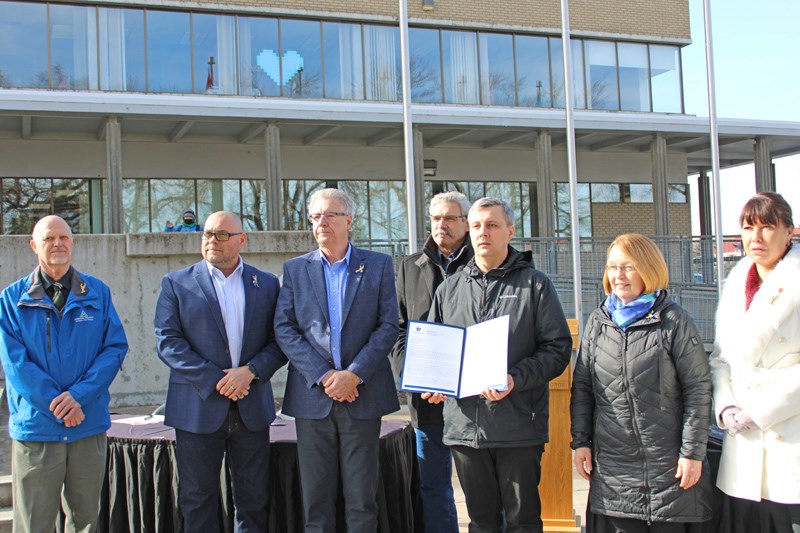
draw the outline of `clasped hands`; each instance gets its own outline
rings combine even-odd
[[[483,398],[492,401],[499,401],[506,397],[514,388],[514,382],[513,377],[509,374],[507,377],[507,390],[499,390],[495,388],[488,388],[483,390],[480,395]],[[421,399],[426,400],[432,404],[438,404],[443,402],[446,398],[446,396],[440,393],[434,392],[425,392],[421,394]]]
[[[237,401],[242,399],[249,394],[250,384],[255,376],[248,366],[244,365],[236,368],[224,369],[225,376],[216,383],[216,390],[223,396],[233,401]]]
[[[48,407],[55,417],[63,420],[64,425],[69,428],[74,427],[82,423],[85,417],[81,406],[73,397],[70,392],[65,391],[54,398]]]
[[[740,433],[757,428],[759,427],[746,412],[735,406],[731,406],[726,408],[725,408],[722,414],[722,420],[729,435],[733,436]]]
[[[675,478],[680,480],[679,486],[683,489],[688,489],[696,484],[700,479],[702,475],[702,461],[679,457]],[[591,447],[580,447],[574,450],[573,463],[579,475],[589,482],[593,466]]]
[[[359,377],[354,373],[348,370],[332,370],[325,374],[320,382],[323,387],[326,395],[335,401],[352,403],[359,395],[357,388],[361,381]]]

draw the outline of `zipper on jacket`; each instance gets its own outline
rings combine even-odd
[[[46,316],[46,329],[47,349],[48,353],[51,352],[51,323],[50,316],[49,312]]]
[[[651,508],[649,488],[649,468],[646,453],[642,444],[641,434],[636,419],[636,415],[631,395],[629,377],[627,369],[627,353],[629,336],[627,332],[622,332],[624,337],[622,357],[622,364],[623,366],[622,373],[624,377],[625,391],[625,396],[631,415],[632,428],[638,444],[638,447],[641,452],[643,463],[643,475],[646,503],[646,521],[649,526],[651,523]]]

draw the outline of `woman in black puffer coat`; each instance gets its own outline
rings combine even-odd
[[[588,530],[616,532],[666,532],[703,531],[711,525],[711,482],[705,457],[711,398],[711,386],[707,356],[696,328],[687,313],[667,296],[668,271],[661,252],[651,240],[639,234],[626,234],[617,238],[608,249],[604,286],[608,297],[590,317],[583,336],[573,378],[571,409],[574,462],[580,475],[590,480]]]

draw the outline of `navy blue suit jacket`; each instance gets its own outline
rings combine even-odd
[[[171,369],[165,419],[167,425],[193,433],[210,433],[220,428],[225,421],[231,402],[216,391],[216,384],[224,375],[223,370],[232,366],[224,323],[207,265],[204,260],[186,268],[164,276],[155,314],[155,331],[159,358]],[[242,276],[245,300],[244,322],[240,366],[252,363],[258,371],[259,381],[251,383],[249,394],[238,402],[239,413],[246,427],[254,431],[266,429],[275,417],[274,397],[269,379],[287,360],[274,340],[273,321],[279,290],[277,277],[244,264]]]
[[[344,403],[353,419],[377,418],[400,409],[388,355],[398,335],[398,310],[391,257],[387,255],[352,247],[349,265],[342,320],[341,343],[342,369],[352,371],[364,382],[358,386],[359,396],[353,403]],[[330,370],[335,368],[330,349],[330,325],[324,272],[319,249],[285,263],[282,286],[275,317],[275,332],[277,341],[290,363],[282,412],[299,418],[320,419],[327,417],[333,403],[317,381]]]

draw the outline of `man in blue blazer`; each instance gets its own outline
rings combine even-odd
[[[164,277],[155,315],[155,331],[159,357],[171,370],[164,422],[176,429],[177,459],[179,478],[179,499],[186,531],[219,531],[221,522],[218,510],[220,470],[225,452],[229,461],[235,510],[234,527],[237,532],[262,532],[267,529],[269,450],[269,425],[276,416],[270,377],[287,361],[274,340],[273,321],[279,290],[278,278],[243,263],[240,253],[247,241],[240,218],[229,212],[215,212],[207,218],[202,236],[203,261]]]
[[[314,193],[309,203],[309,217],[319,249],[285,263],[282,286],[275,318],[275,332],[278,343],[290,362],[282,412],[296,417],[298,450],[306,532],[335,532],[337,488],[340,481],[343,491],[347,531],[373,532],[378,530],[379,437],[381,416],[396,411],[399,407],[388,355],[398,335],[398,311],[391,258],[384,254],[358,249],[349,243],[349,233],[353,223],[354,203],[347,194],[337,189],[325,189]]]

